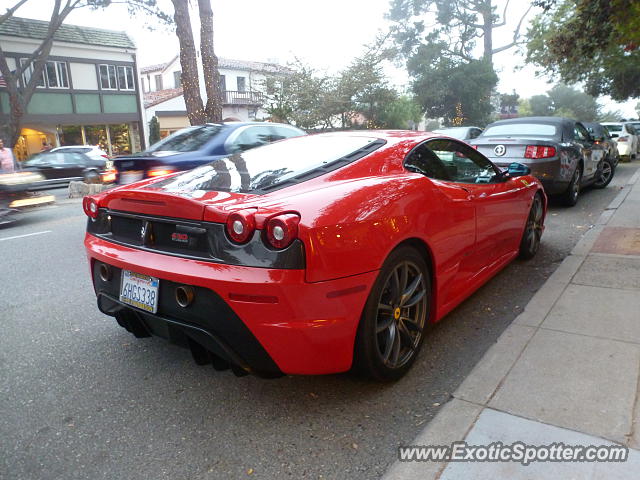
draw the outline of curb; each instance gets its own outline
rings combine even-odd
[[[484,355],[453,393],[450,401],[446,403],[429,424],[413,441],[412,445],[448,445],[464,439],[510,372],[545,319],[582,265],[599,235],[630,193],[633,187],[640,182],[640,168],[627,182],[601,215],[595,225],[586,232],[568,255],[527,304],[523,312],[516,317]],[[448,463],[440,462],[404,462],[396,461],[389,467],[382,480],[394,480],[439,478]]]

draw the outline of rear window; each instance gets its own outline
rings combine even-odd
[[[369,137],[351,136],[301,136],[274,143],[229,156],[168,179],[151,184],[147,188],[174,192],[221,191],[247,193],[262,193],[312,178],[333,170],[364,156],[385,144],[384,140]]]
[[[206,125],[202,126],[190,127],[180,130],[151,146],[145,153],[150,153],[163,151],[176,152],[190,152],[199,150],[222,130],[223,125]]]
[[[621,132],[622,130],[622,125],[616,124],[613,125],[609,124],[605,127],[611,132]]]
[[[483,132],[482,136],[555,136],[557,131],[556,125],[532,123],[514,123],[512,124],[507,124],[490,126]]]

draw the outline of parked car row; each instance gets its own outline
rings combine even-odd
[[[459,127],[438,130],[439,133],[465,140],[501,167],[506,167],[513,161],[521,162],[531,168],[532,172],[543,184],[547,194],[557,196],[568,206],[576,205],[581,188],[592,185],[596,188],[605,188],[611,181],[621,156],[635,158],[638,150],[636,131],[631,123],[584,123],[569,118],[553,117],[523,117],[497,121],[489,125],[478,134],[478,127]]]

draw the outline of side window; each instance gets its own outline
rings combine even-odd
[[[271,141],[275,141],[287,138],[295,137],[302,135],[299,131],[289,128],[277,126],[271,127],[272,132]]]
[[[405,168],[410,171],[422,174],[429,178],[447,181],[452,181],[451,177],[444,164],[437,155],[423,144],[414,149],[406,158],[404,164]]]
[[[583,126],[579,124],[575,124],[574,131],[574,133],[576,140],[584,141],[588,141],[589,139],[589,135],[587,131]]]
[[[428,141],[413,152],[404,164],[410,170],[420,172],[431,178],[460,183],[490,183],[496,179],[497,171],[491,162],[473,148],[451,140],[439,139]]]
[[[65,154],[63,153],[56,152],[46,156],[46,159],[44,163],[52,165],[62,165],[66,163],[65,160]]]
[[[238,152],[248,150],[265,144],[270,141],[270,132],[268,127],[250,127],[243,131],[236,139],[232,148],[232,152]]]

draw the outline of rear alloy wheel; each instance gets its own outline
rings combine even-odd
[[[594,187],[600,189],[607,187],[611,181],[613,177],[614,173],[614,168],[612,162],[608,157],[603,160],[602,168],[598,180],[594,183]]]
[[[428,321],[431,302],[430,278],[425,260],[416,250],[410,247],[400,247],[392,253],[385,262],[371,291],[364,310],[358,330],[354,354],[354,366],[364,375],[377,380],[389,381],[398,379],[407,372],[415,360],[423,341],[424,331]]]
[[[543,227],[543,203],[540,194],[536,194],[534,198],[523,234],[519,250],[519,258],[526,260],[533,258],[539,249]]]
[[[562,195],[561,198],[564,205],[569,206],[576,206],[579,195],[582,178],[582,166],[578,164],[567,189]]]

